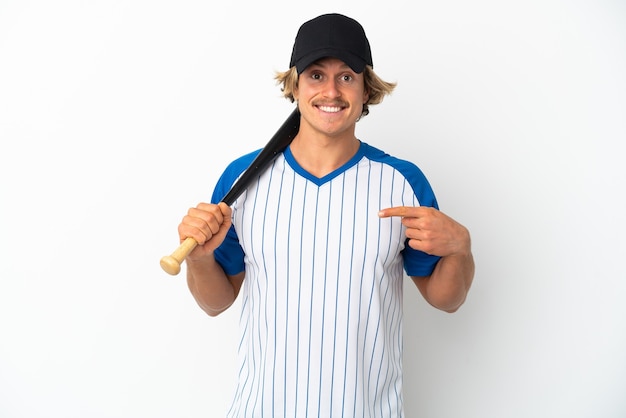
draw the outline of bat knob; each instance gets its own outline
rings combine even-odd
[[[181,263],[171,255],[169,256],[165,256],[161,258],[160,263],[162,269],[166,272],[171,275],[176,275],[180,272],[181,268]]]
[[[182,263],[190,252],[196,247],[197,243],[193,238],[187,237],[173,253],[169,256],[165,256],[160,260],[160,264],[163,270],[171,275],[177,275],[180,271]]]

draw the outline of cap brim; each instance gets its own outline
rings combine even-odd
[[[347,51],[330,48],[326,48],[324,49],[316,50],[300,58],[295,64],[298,74],[300,74],[308,67],[315,62],[323,58],[331,57],[339,59],[348,65],[351,69],[357,73],[363,72],[366,64],[365,60]]]

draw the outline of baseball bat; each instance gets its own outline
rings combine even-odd
[[[261,173],[292,141],[299,131],[300,121],[300,115],[297,107],[284,122],[247,168],[233,185],[222,201],[228,205],[232,205],[235,201],[254,179],[258,177]],[[162,269],[171,275],[177,275],[180,271],[182,262],[186,257],[197,245],[196,240],[188,236],[171,255],[162,257],[160,263]]]

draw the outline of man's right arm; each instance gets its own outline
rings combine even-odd
[[[231,306],[234,302],[240,290],[245,275],[245,271],[233,276],[226,275],[220,265],[216,261],[212,254],[204,257],[200,260],[187,260],[187,280],[188,286],[194,298],[200,307],[210,316],[217,316]]]
[[[186,257],[188,286],[193,296],[201,308],[210,316],[215,316],[222,312],[232,305],[238,294],[246,272],[231,276],[226,274],[220,264],[215,260],[214,251],[224,240],[231,225],[231,208],[223,202],[218,204],[199,203],[195,208],[191,208],[180,224],[178,230],[181,242],[188,237],[193,237],[198,244],[190,254]]]

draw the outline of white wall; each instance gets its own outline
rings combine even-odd
[[[452,316],[429,308],[411,285],[406,288],[406,417],[527,418],[616,418],[626,416],[626,290],[624,196],[626,173],[623,162],[626,125],[626,7],[622,1],[416,1],[412,2],[324,1],[313,2],[101,1],[0,1],[0,239],[3,269],[0,275],[0,417],[170,418],[223,416],[234,380],[237,313],[233,310],[213,320],[202,313],[188,293],[183,274],[172,278],[159,268],[159,259],[177,246],[176,224],[189,206],[207,198],[220,172],[233,157],[263,145],[292,110],[272,80],[273,71],[286,69],[295,32],[304,20],[332,10],[348,14],[363,22],[373,47],[375,68],[384,79],[399,82],[398,90],[357,126],[361,139],[419,163],[433,184],[443,210],[471,228],[477,268],[475,283],[465,307]]]

